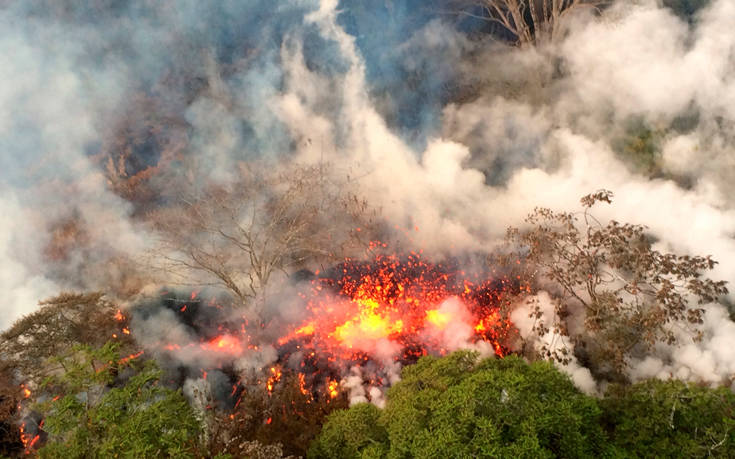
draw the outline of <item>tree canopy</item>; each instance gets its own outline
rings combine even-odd
[[[38,451],[41,458],[142,457],[193,457],[200,432],[199,422],[181,392],[163,387],[161,373],[151,360],[139,365],[134,363],[133,359],[119,356],[117,344],[108,344],[101,348],[95,349],[88,346],[77,346],[69,353],[55,358],[65,371],[48,379],[46,383],[47,389],[56,394],[51,400],[38,404],[36,408],[45,414],[43,429],[50,436],[47,444]],[[127,372],[126,378],[120,375]]]
[[[404,368],[402,381],[389,390],[386,407],[382,411],[368,405],[358,405],[345,412],[337,412],[330,416],[321,434],[310,450],[311,457],[591,457],[602,451],[604,436],[598,421],[600,411],[594,399],[579,392],[567,377],[559,372],[548,362],[526,363],[518,357],[480,360],[476,353],[461,351],[444,358],[424,357],[417,364]]]

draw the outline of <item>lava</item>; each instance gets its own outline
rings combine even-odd
[[[298,378],[299,391],[310,400],[319,398],[336,399],[343,391],[343,379],[358,368],[368,385],[380,387],[393,381],[401,365],[411,363],[425,355],[442,355],[461,348],[472,348],[502,356],[506,351],[505,345],[514,328],[504,314],[504,306],[522,286],[518,280],[511,281],[482,273],[471,275],[453,265],[434,264],[424,261],[417,252],[406,256],[378,256],[368,261],[348,260],[330,269],[314,275],[311,280],[296,284],[299,319],[286,322],[278,315],[266,322],[233,319],[232,315],[220,321],[224,313],[205,307],[206,321],[197,323],[196,308],[186,308],[174,300],[169,307],[194,327],[202,327],[198,339],[187,342],[161,343],[159,349],[212,366],[200,370],[218,369],[228,372],[237,359],[257,359],[261,350],[275,349],[276,361],[264,362],[260,375],[253,378],[269,394],[274,394],[277,387],[292,376]],[[230,399],[239,403],[238,395],[243,389],[239,382],[246,375],[231,373],[229,385],[235,382]],[[188,299],[194,300],[203,305],[199,292],[193,292]]]
[[[412,356],[434,353],[441,354],[456,347],[447,342],[464,334],[464,344],[470,346],[480,341],[490,344],[498,355],[504,355],[503,344],[511,325],[503,320],[499,311],[504,295],[514,284],[507,281],[470,279],[464,271],[424,262],[417,253],[407,257],[381,256],[370,262],[345,262],[333,270],[339,275],[326,275],[313,281],[308,291],[302,295],[308,316],[277,342],[282,346],[290,342],[298,342],[300,349],[313,349],[315,355],[331,360],[362,361],[382,356],[389,350],[394,350],[395,360],[412,360]]]

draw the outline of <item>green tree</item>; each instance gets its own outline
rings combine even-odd
[[[610,433],[611,441],[622,451],[633,457],[645,457],[655,453],[659,457],[735,457],[735,395],[727,388],[712,389],[676,381],[651,380],[630,386],[613,386],[601,403],[604,412],[603,418]]]
[[[592,457],[600,454],[607,443],[598,422],[599,410],[596,400],[579,392],[566,375],[561,374],[548,362],[526,363],[518,357],[479,360],[476,353],[461,351],[444,358],[424,357],[417,364],[404,368],[402,381],[389,390],[386,407],[382,411],[366,405],[358,405],[347,411],[337,412],[330,416],[322,432],[310,449],[310,457],[505,457]]]
[[[62,370],[45,381],[44,390],[55,395],[51,400],[37,405],[37,409],[45,415],[44,429],[49,435],[49,442],[38,451],[41,458],[152,457],[193,457],[200,432],[200,425],[182,394],[161,386],[161,373],[152,361],[137,362],[131,357],[120,357],[117,344],[108,344],[100,348],[78,345],[70,352],[54,358]]]
[[[50,367],[46,364],[52,356],[66,355],[75,345],[88,345],[94,347],[102,347],[109,339],[114,339],[121,343],[121,351],[125,352],[134,348],[134,344],[130,335],[123,332],[128,326],[128,317],[123,314],[113,302],[106,300],[102,292],[78,293],[65,292],[57,296],[40,302],[40,309],[21,318],[0,335],[0,354],[5,362],[14,367],[15,377],[33,389],[55,369],[55,364]]]

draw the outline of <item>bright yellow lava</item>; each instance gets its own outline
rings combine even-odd
[[[394,322],[375,311],[381,306],[378,302],[372,299],[359,299],[354,301],[360,306],[360,312],[358,317],[347,321],[341,325],[337,326],[332,334],[334,338],[351,348],[357,340],[375,340],[389,336],[395,333],[400,333],[403,327],[403,323],[400,319]]]
[[[433,325],[438,328],[443,328],[446,326],[450,319],[449,315],[441,312],[437,310],[429,310],[426,314],[426,320]]]

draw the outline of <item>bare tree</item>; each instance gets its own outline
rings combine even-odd
[[[717,263],[709,257],[668,254],[654,250],[643,226],[611,221],[603,226],[589,211],[598,202],[611,202],[612,193],[604,190],[581,198],[584,209],[581,215],[538,208],[526,218],[531,228],[524,231],[510,229],[509,240],[521,248],[525,261],[536,270],[539,278],[549,288],[555,288],[557,295],[555,324],[541,323],[542,314],[537,306],[530,315],[539,319],[536,328],[542,335],[552,326],[563,336],[568,336],[575,345],[575,350],[588,356],[590,366],[599,373],[619,374],[635,350],[648,350],[659,342],[675,344],[680,331],[688,332],[696,339],[700,338],[698,326],[702,321],[704,311],[700,305],[714,302],[727,292],[724,281],[712,280],[702,275]],[[584,317],[584,330],[570,330],[568,317],[581,310]],[[569,354],[545,349],[546,357],[564,361]]]
[[[559,38],[563,32],[563,19],[572,12],[584,8],[599,9],[608,0],[460,0],[463,12],[500,25],[507,31],[513,35],[520,46],[537,45],[550,42]],[[482,8],[484,14],[474,14],[468,9],[468,5]]]
[[[320,262],[330,262],[344,256],[362,245],[364,237],[374,225],[375,212],[371,212],[366,202],[347,190],[350,184],[347,180],[335,180],[325,166],[296,166],[286,169],[251,163],[238,170],[238,179],[226,185],[211,186],[180,197],[177,203],[152,214],[151,219],[160,237],[160,243],[153,253],[153,262],[180,283],[223,287],[231,292],[242,305],[254,306],[252,300],[261,294],[276,271],[290,272]]]

